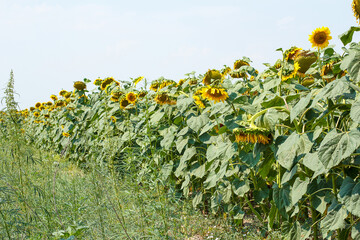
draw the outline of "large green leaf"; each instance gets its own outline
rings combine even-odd
[[[360,67],[360,50],[359,46],[354,47],[349,49],[349,54],[344,57],[340,66],[341,69],[346,70],[347,70],[350,75],[350,76],[356,83],[360,81],[360,73],[359,75]]]
[[[318,151],[318,155],[319,159],[325,167],[326,172],[330,170],[333,167],[337,165],[344,159],[350,156],[360,145],[360,132],[356,129],[354,129],[349,132],[343,133],[339,133],[335,130],[333,130],[326,135],[321,144]]]
[[[290,115],[290,119],[291,123],[300,113],[302,113],[310,102],[311,98],[311,94],[309,94],[305,97],[301,98],[299,102],[291,109]]]
[[[360,239],[360,222],[357,223],[357,224],[352,227],[351,231],[351,235],[352,239]]]
[[[360,99],[359,99],[353,103],[351,109],[350,114],[350,118],[351,116],[352,120],[358,123],[360,123]]]
[[[303,160],[303,164],[315,173],[313,175],[312,177],[313,179],[317,177],[317,176],[326,172],[325,168],[321,161],[319,160],[318,155],[317,153],[307,153],[304,158]]]
[[[193,115],[187,120],[187,124],[190,128],[196,132],[198,132],[204,125],[208,123],[210,119],[209,120],[208,114],[204,113],[202,115],[198,116]]]
[[[196,208],[198,204],[200,204],[202,200],[203,196],[202,192],[198,192],[194,198],[193,199],[192,203],[194,208]]]
[[[232,189],[234,193],[238,196],[243,197],[250,189],[250,185],[248,179],[244,179],[244,180],[237,178],[233,181],[232,182]]]
[[[340,188],[339,195],[339,201],[344,204],[347,210],[356,216],[360,217],[360,182],[356,182],[352,179],[350,177],[346,177],[346,178],[343,182]]]
[[[302,197],[306,192],[307,191],[307,187],[309,183],[309,179],[307,178],[303,181],[299,178],[297,178],[293,184],[293,185],[291,188],[291,199],[292,205],[295,205]]]
[[[344,33],[340,35],[339,36],[340,39],[344,45],[344,46],[351,42],[353,37],[354,32],[356,31],[360,31],[360,27],[351,26],[349,30]]]
[[[277,184],[274,184],[273,187],[273,199],[280,213],[286,218],[288,218],[287,210],[288,211],[289,211],[291,207],[290,189],[290,185],[287,183],[286,182],[280,189]]]
[[[175,172],[175,176],[180,176],[183,170],[187,165],[187,163],[186,162],[193,157],[196,153],[196,148],[194,147],[189,147],[191,148],[187,148],[182,156],[181,156],[179,165],[176,170]]]
[[[281,145],[280,143],[277,153],[277,160],[279,161],[280,165],[290,171],[293,165],[295,157],[299,156],[299,155],[307,153],[310,151],[313,144],[309,139],[307,135],[305,134],[300,135],[295,132],[293,132]]]
[[[325,217],[321,222],[320,226],[324,236],[326,236],[327,232],[329,231],[333,231],[339,229],[343,229],[345,226],[345,218],[346,218],[348,214],[344,206],[340,204],[333,203],[329,208],[328,213]]]
[[[177,108],[181,113],[187,110],[190,104],[194,102],[194,99],[190,98],[192,97],[187,97],[183,95],[182,94],[179,98],[178,96],[176,107],[177,105]]]

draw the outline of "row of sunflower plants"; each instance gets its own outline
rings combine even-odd
[[[263,226],[264,235],[269,232],[281,230],[285,239],[328,238],[332,237],[360,239],[359,169],[360,157],[360,87],[360,43],[351,43],[353,34],[360,29],[353,27],[340,37],[344,45],[344,53],[340,55],[328,44],[331,39],[329,28],[318,28],[308,37],[316,51],[294,47],[286,50],[278,49],[283,56],[274,64],[266,64],[266,69],[261,73],[251,66],[251,60],[245,57],[235,62],[232,68],[225,66],[221,70],[210,69],[204,74],[189,73],[178,82],[161,78],[148,84],[146,79],[141,77],[127,81],[117,81],[112,77],[94,80],[97,89],[90,92],[85,87],[92,82],[86,79],[74,83],[74,91],[61,90],[58,96],[52,94],[51,101],[37,104],[20,112],[22,131],[27,140],[43,149],[65,155],[85,168],[96,165],[108,168],[120,176],[129,170],[137,173],[139,184],[145,176],[166,185],[165,191],[172,187],[183,197],[191,197],[194,207],[225,217],[240,225],[246,216],[254,216]],[[142,90],[135,86],[142,82]]]

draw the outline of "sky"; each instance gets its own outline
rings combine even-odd
[[[163,77],[177,81],[194,70],[197,74],[203,74],[209,69],[221,69],[224,65],[233,66],[234,61],[245,56],[250,58],[254,67],[261,71],[265,69],[264,63],[273,63],[282,55],[275,50],[280,48],[286,49],[295,46],[305,49],[312,48],[308,38],[314,29],[324,26],[329,27],[333,38],[330,42],[338,52],[342,53],[342,43],[337,37],[352,26],[358,26],[352,12],[350,0],[304,0],[300,1],[278,0],[220,0],[136,0],[130,1],[112,0],[0,0],[0,98],[4,97],[3,93],[10,76],[10,70],[14,71],[16,99],[21,109],[28,108],[38,102],[50,101],[50,94],[58,94],[61,89],[72,90],[74,82],[86,78],[91,79],[113,77],[117,80],[128,80],[142,75],[149,81]],[[360,33],[355,33],[352,41],[359,41]],[[94,89],[91,82],[87,89]],[[0,109],[5,106],[0,104]]]

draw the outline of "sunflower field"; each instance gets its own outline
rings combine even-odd
[[[236,61],[233,66],[220,69],[210,69],[204,74],[188,73],[179,82],[163,78],[150,82],[142,76],[129,81],[118,81],[111,77],[101,79],[76,81],[72,91],[61,90],[58,95],[51,95],[48,102],[39,102],[29,108],[13,114],[4,111],[1,116],[0,129],[6,138],[10,119],[19,123],[19,133],[26,137],[27,142],[47,151],[55,151],[87,170],[94,163],[118,173],[120,182],[122,174],[134,170],[137,177],[133,180],[141,184],[142,179],[160,179],[184,198],[192,199],[193,207],[200,209],[206,214],[212,213],[232,220],[234,224],[241,225],[245,216],[252,215],[260,221],[267,232],[280,230],[285,239],[330,239],[335,236],[340,239],[360,239],[360,44],[351,41],[359,27],[354,27],[340,36],[344,52],[338,54],[328,43],[332,39],[329,28],[323,27],[314,30],[309,39],[315,49],[307,50],[295,47],[285,50],[279,49],[283,57],[273,64],[266,64],[266,69],[261,73],[251,66],[251,59],[244,57]],[[87,84],[96,84],[96,90],[88,91]]]

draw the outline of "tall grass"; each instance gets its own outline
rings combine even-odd
[[[4,239],[243,239],[259,239],[260,235],[255,231],[248,231],[245,227],[241,230],[234,228],[225,218],[206,215],[193,209],[191,204],[188,200],[180,198],[177,190],[158,179],[152,178],[145,172],[138,175],[132,174],[131,167],[120,176],[117,171],[97,165],[84,169],[62,157],[48,152],[43,152],[25,144],[18,136],[14,135],[6,140],[0,140],[0,236]]]

